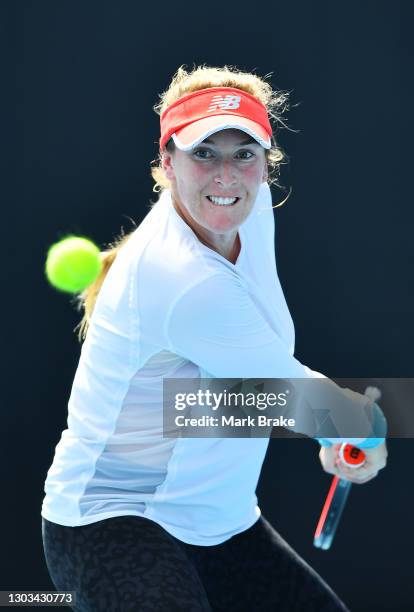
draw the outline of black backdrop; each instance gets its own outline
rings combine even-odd
[[[121,231],[141,221],[154,197],[148,164],[156,157],[160,118],[151,109],[180,64],[232,65],[264,75],[272,71],[272,85],[291,92],[290,130],[279,131],[279,140],[291,159],[282,169],[281,183],[294,191],[285,206],[276,210],[276,248],[279,273],[296,327],[296,357],[312,368],[335,377],[413,377],[412,359],[414,291],[410,271],[413,260],[411,175],[412,81],[412,4],[404,1],[366,0],[359,2],[273,2],[266,5],[243,3],[143,3],[131,0],[39,1],[2,2],[2,26],[8,61],[3,94],[12,107],[4,134],[11,137],[3,163],[2,232],[6,262],[2,298],[4,347],[1,464],[2,495],[1,516],[0,590],[53,590],[43,558],[40,515],[44,480],[62,430],[66,428],[67,402],[81,347],[73,330],[80,318],[68,299],[47,286],[43,270],[46,247],[70,231],[91,237],[102,247]],[[413,610],[412,529],[411,440],[390,439],[388,466],[372,482],[354,487],[331,551],[313,549],[312,534],[331,478],[320,468],[317,443],[311,440],[272,440],[257,491],[262,512],[306,561],[316,569],[354,611]],[[273,202],[279,202],[288,192],[273,188]]]

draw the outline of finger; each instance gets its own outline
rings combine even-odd
[[[339,469],[340,476],[345,479],[351,482],[358,484],[362,484],[369,481],[373,478],[378,474],[378,470],[366,470],[362,471],[362,468],[355,470],[348,469]]]
[[[348,474],[353,474],[360,478],[365,477],[378,472],[378,471],[386,466],[386,463],[382,462],[375,461],[368,461],[361,466],[357,468],[353,468],[347,465],[339,458],[336,463],[338,469]]]
[[[347,479],[357,480],[359,481],[364,479],[368,477],[373,474],[376,470],[369,466],[362,466],[358,468],[351,468],[345,464],[339,459],[336,463],[336,468],[339,472],[341,474],[347,477]]]
[[[375,473],[366,478],[357,480],[352,480],[353,484],[364,484],[377,476],[378,472],[375,472]]]
[[[321,448],[319,453],[319,457],[323,468],[327,473],[334,474],[336,469],[335,464],[335,458],[332,454],[329,448],[329,452],[326,451],[325,448]]]

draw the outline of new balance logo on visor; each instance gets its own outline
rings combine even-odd
[[[213,97],[210,105],[207,111],[208,112],[214,111],[218,108],[224,110],[231,109],[235,109],[239,108],[240,104],[241,96],[229,95],[224,96],[218,95]]]

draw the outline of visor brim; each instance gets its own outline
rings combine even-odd
[[[173,140],[178,149],[184,151],[188,151],[194,148],[211,135],[224,129],[237,129],[246,133],[256,140],[260,145],[266,149],[271,149],[271,139],[267,131],[259,124],[247,118],[234,115],[217,115],[201,119],[186,126],[172,135]]]

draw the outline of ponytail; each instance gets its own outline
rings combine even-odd
[[[100,258],[102,265],[100,273],[93,283],[82,292],[75,297],[77,310],[84,310],[84,314],[80,323],[76,326],[74,332],[79,326],[78,338],[80,342],[85,339],[89,325],[90,318],[92,314],[98,294],[108,272],[120,249],[129,239],[132,236],[134,229],[126,235],[120,234],[107,250],[101,251]]]

